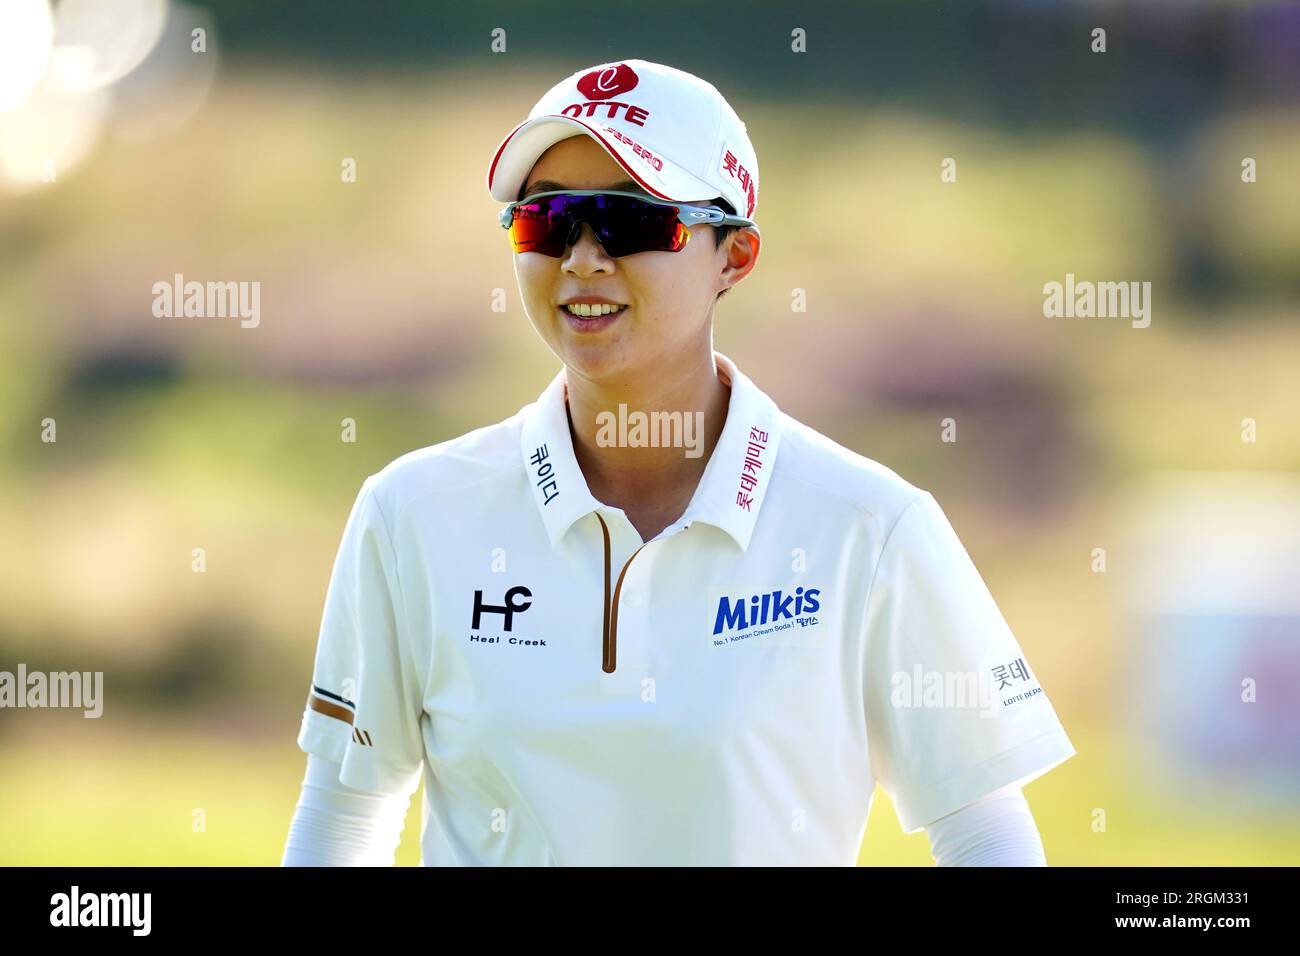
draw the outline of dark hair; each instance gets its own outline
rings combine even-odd
[[[727,238],[742,227],[735,225],[720,225],[714,227],[715,241],[715,249],[721,247]],[[719,197],[713,200],[712,204],[720,207],[729,215],[735,215],[735,209],[728,201]]]
[[[715,250],[721,247],[729,236],[742,227],[732,224],[713,226],[715,241]],[[735,215],[735,209],[728,201],[720,197],[713,200],[713,204],[718,206],[731,215]],[[731,290],[729,288],[720,291],[715,299],[715,302],[719,300]]]

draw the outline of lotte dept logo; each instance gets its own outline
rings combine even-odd
[[[615,66],[593,71],[581,77],[577,82],[577,89],[589,100],[602,100],[628,92],[637,86],[639,79],[631,67],[625,64],[619,64]]]

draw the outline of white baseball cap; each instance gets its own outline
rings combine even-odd
[[[527,119],[506,136],[497,149],[486,178],[491,198],[504,203],[515,202],[536,161],[552,144],[575,135],[590,135],[651,195],[675,201],[700,201],[721,197],[730,203],[737,215],[753,219],[757,204],[759,179],[757,159],[743,122],[715,86],[689,73],[668,66],[634,58],[582,69],[551,88],[534,106]]]

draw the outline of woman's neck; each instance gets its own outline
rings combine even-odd
[[[731,388],[718,376],[712,349],[700,359],[681,363],[649,382],[596,383],[568,372],[567,403],[575,456],[593,496],[605,504],[625,510],[634,524],[667,526],[679,517],[692,497],[725,424]]]

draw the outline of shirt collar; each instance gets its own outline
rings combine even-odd
[[[728,357],[714,350],[715,365],[719,375],[731,388],[726,423],[696,490],[681,519],[686,522],[701,521],[725,530],[744,551],[747,547],[768,489],[779,443],[779,408]],[[567,371],[562,367],[536,402],[526,407],[521,436],[521,451],[533,497],[553,547],[557,545],[577,519],[606,506],[591,494],[574,452],[567,409]]]

